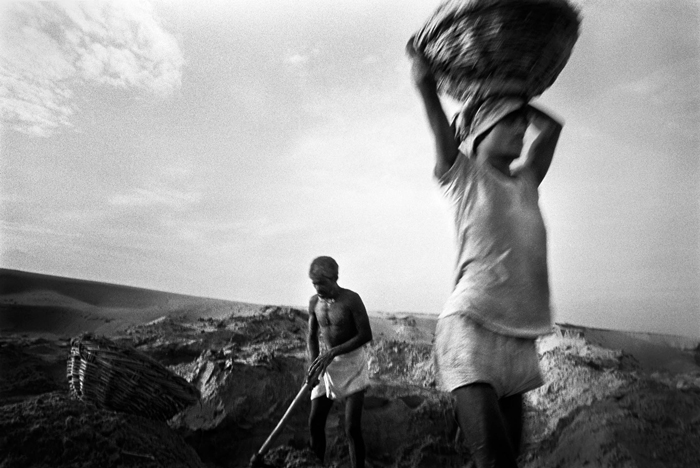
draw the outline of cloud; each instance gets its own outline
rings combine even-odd
[[[619,109],[626,109],[623,119],[633,123],[644,135],[657,135],[662,134],[686,141],[690,143],[698,141],[698,129],[700,125],[700,89],[697,84],[700,77],[700,67],[696,56],[655,69],[637,79],[626,82],[613,89],[604,96]]]
[[[310,55],[304,55],[295,53],[285,57],[284,62],[293,66],[303,65],[309,62],[310,58]]]
[[[166,207],[178,211],[185,210],[202,200],[202,192],[193,186],[192,178],[195,170],[189,163],[181,162],[158,168],[159,172],[150,176],[142,176],[140,182],[128,191],[112,195],[107,201],[111,205],[121,207]]]
[[[86,85],[104,85],[140,91],[165,98],[180,86],[184,58],[175,38],[164,29],[152,6],[144,0],[119,1],[115,0],[84,2],[67,0],[58,2],[15,1],[2,3],[2,43],[0,47],[0,108],[2,120],[14,129],[31,135],[48,136],[70,125],[70,117],[79,109],[75,103],[75,89]]]
[[[189,178],[192,173],[192,168],[182,164],[161,168],[160,174],[144,179],[140,185],[132,188],[129,192],[116,194],[108,198],[108,203],[114,206],[149,207],[167,207],[177,211],[185,210],[202,200],[202,193],[192,187]]]
[[[110,204],[118,206],[151,206],[158,205],[167,206],[176,209],[183,209],[196,202],[199,198],[198,194],[191,193],[160,187],[154,188],[135,188],[132,192],[125,194],[117,194],[109,199]]]
[[[43,236],[60,237],[77,237],[77,235],[45,226],[39,226],[34,224],[9,221],[0,221],[0,229],[8,235],[13,234],[21,236]]]
[[[691,102],[697,105],[700,101],[700,88],[696,85],[700,79],[700,63],[697,56],[695,56],[657,69],[638,79],[621,85],[621,90],[639,95],[656,103],[665,103],[675,105],[686,102]]]
[[[272,219],[266,216],[262,216],[249,220],[236,222],[229,226],[233,232],[253,237],[282,237],[293,233],[297,233],[309,228],[304,222],[297,220],[284,220]]]

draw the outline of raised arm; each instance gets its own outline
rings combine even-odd
[[[550,166],[554,153],[563,125],[545,112],[529,104],[527,110],[530,123],[537,133],[534,139],[526,157],[526,165],[528,165],[534,170],[538,184],[544,179]]]
[[[437,83],[424,56],[414,48],[411,39],[406,46],[407,53],[412,60],[412,76],[415,84],[421,96],[435,140],[436,148],[436,162],[434,170],[435,176],[439,178],[451,168],[457,156],[460,144],[456,141],[454,132],[443,109],[437,93]]]

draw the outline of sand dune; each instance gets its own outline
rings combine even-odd
[[[186,318],[210,317],[219,318],[233,313],[243,315],[254,313],[260,310],[261,305],[191,296],[120,285],[4,269],[0,269],[0,332],[23,333],[54,333],[60,335],[73,335],[83,332],[110,334],[129,326],[146,323],[164,316],[176,316]]]

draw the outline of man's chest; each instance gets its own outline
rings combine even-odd
[[[351,315],[350,311],[344,303],[340,301],[326,300],[319,298],[315,310],[318,322],[323,327],[342,327],[347,326],[351,318]]]

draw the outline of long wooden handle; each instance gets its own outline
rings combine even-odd
[[[311,382],[305,382],[305,383],[300,390],[277,425],[256,454],[259,456],[263,456],[274,442],[276,438],[283,429],[287,421],[290,417],[293,411],[300,403],[306,394],[312,387]]]

